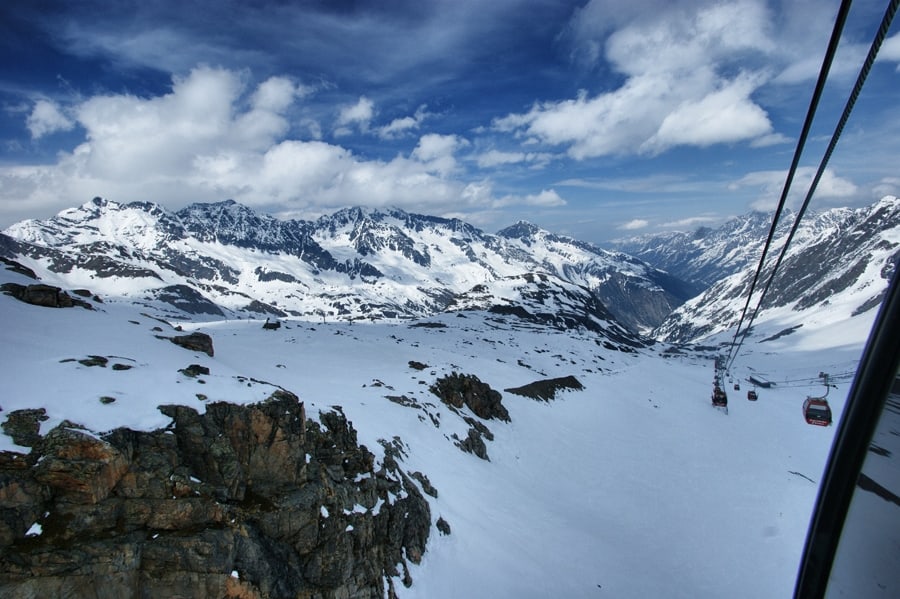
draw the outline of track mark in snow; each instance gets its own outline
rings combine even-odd
[[[816,482],[810,478],[799,472],[792,471],[788,471],[789,473],[803,478],[809,481],[814,484],[816,484]]]

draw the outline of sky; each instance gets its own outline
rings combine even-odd
[[[312,219],[347,206],[394,207],[417,213],[460,218],[491,232],[525,219],[551,231],[591,242],[716,224],[752,210],[770,210],[777,204],[840,3],[836,0],[625,0],[444,0],[207,2],[201,0],[121,2],[8,0],[0,5],[0,229],[25,218],[44,218],[98,196],[119,202],[152,201],[174,210],[191,203],[231,199],[282,218]],[[815,196],[812,207],[859,206],[900,192],[900,114],[900,28],[893,26]],[[806,192],[886,8],[886,0],[854,1],[789,201],[795,206]]]

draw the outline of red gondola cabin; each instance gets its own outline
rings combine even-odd
[[[829,404],[824,398],[818,398],[808,397],[803,404],[803,412],[807,423],[822,426],[828,426],[832,424],[832,416]]]
[[[755,401],[758,399],[758,395],[756,391],[754,390],[749,390],[747,394],[747,399],[751,401]]]

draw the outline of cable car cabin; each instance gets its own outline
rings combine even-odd
[[[754,390],[749,390],[747,393],[747,399],[751,401],[755,401],[758,399],[758,395],[756,391]]]
[[[720,407],[727,407],[727,394],[719,387],[715,387],[713,393],[712,398],[712,402],[713,406]]]
[[[828,426],[832,424],[832,414],[827,400],[823,398],[819,398],[807,397],[803,404],[803,409],[805,420],[810,424],[822,426]]]
[[[739,383],[735,383],[734,385],[734,389],[735,391],[739,391],[740,390],[740,386]]]

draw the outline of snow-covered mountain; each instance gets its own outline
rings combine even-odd
[[[614,241],[609,244],[616,249],[636,257],[685,281],[691,282],[698,293],[724,278],[757,263],[771,224],[772,214],[752,212],[745,215],[731,219],[718,228],[700,227],[691,232],[674,231],[669,233],[645,235]],[[776,234],[780,236],[786,234],[794,216],[787,210],[785,216],[780,220]]]
[[[867,207],[858,209],[833,209],[805,219],[799,228],[766,296],[758,319],[783,322],[786,332],[801,327],[859,318],[869,319],[880,303],[891,277],[900,260],[900,200],[891,195]],[[754,262],[747,263],[735,273],[716,282],[703,293],[680,306],[653,332],[656,338],[674,342],[690,341],[735,327],[743,309],[760,253]],[[783,244],[786,231],[774,240],[750,307],[751,314]],[[703,261],[712,262],[716,249],[703,248]],[[723,260],[733,257],[736,252],[728,251]]]
[[[622,325],[634,331],[650,329],[693,293],[684,283],[631,257],[543,231],[525,222],[491,235],[458,220],[412,214],[397,210],[346,209],[314,221],[278,220],[231,201],[212,204],[195,204],[175,213],[151,203],[121,204],[99,198],[44,221],[28,220],[9,227],[0,238],[0,252],[29,264],[63,287],[84,287],[102,295],[122,295],[153,303],[165,303],[183,313],[219,318],[253,314],[347,320],[421,317],[445,311],[476,286],[539,272],[557,278],[559,285],[576,284],[588,290],[583,299],[589,304],[599,301]]]

